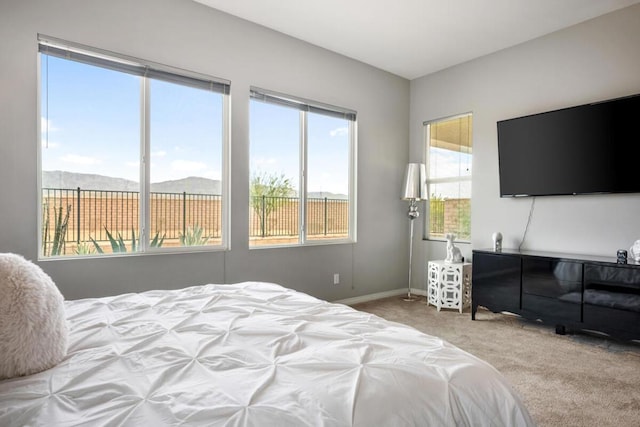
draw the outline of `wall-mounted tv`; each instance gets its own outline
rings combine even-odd
[[[500,197],[640,192],[640,94],[627,97],[500,121],[497,123],[498,137]]]

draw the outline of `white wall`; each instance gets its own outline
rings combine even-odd
[[[329,300],[341,299],[400,288],[406,285],[407,239],[406,205],[398,199],[403,170],[408,158],[409,81],[187,0],[28,0],[3,0],[0,10],[0,252],[18,252],[31,260],[37,259],[37,83],[36,66],[38,33],[231,80],[232,84],[232,154],[231,251],[222,252],[47,261],[39,263],[52,277],[68,299],[158,288],[175,288],[198,283],[236,282],[246,280],[275,281]],[[248,93],[252,85],[317,101],[353,109],[358,112],[358,240],[356,244],[248,250]],[[340,273],[342,285],[332,285],[333,273]]]
[[[532,202],[531,198],[503,199],[499,198],[499,185],[496,122],[504,119],[628,95],[640,93],[640,5],[635,5],[544,37],[411,81],[410,136],[410,150],[412,161],[420,160],[423,154],[423,121],[473,111],[473,144],[472,245],[460,245],[466,258],[470,257],[472,248],[491,248],[491,234],[495,231],[502,231],[504,248],[517,248],[522,238]],[[614,259],[617,248],[628,249],[640,235],[640,194],[626,195],[609,195],[536,197],[534,215],[522,249],[610,256]],[[420,260],[415,269],[424,273],[424,260],[444,258],[445,243],[425,241],[417,247]],[[415,285],[422,283],[423,277],[417,277]]]

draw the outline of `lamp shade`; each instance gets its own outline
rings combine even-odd
[[[402,200],[424,200],[428,199],[426,184],[426,168],[424,164],[420,163],[409,163],[406,168],[403,186],[402,189]]]

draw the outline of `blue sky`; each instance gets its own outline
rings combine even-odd
[[[448,150],[430,146],[428,172],[430,178],[442,178],[471,177],[472,169],[472,155],[452,150]],[[432,184],[429,189],[429,196],[448,199],[470,198],[472,189],[471,180],[467,181]]]
[[[41,104],[42,120],[42,169],[87,173],[139,180],[140,136],[140,77],[53,57],[43,55]],[[196,176],[220,180],[222,167],[222,95],[151,79],[150,97],[151,155],[151,183]],[[251,171],[284,174],[298,186],[299,164],[299,112],[292,109],[272,106],[258,101],[251,101],[251,144],[250,165]],[[348,194],[348,121],[315,114],[309,114],[308,177],[308,190]]]
[[[282,174],[291,179],[297,191],[299,186],[300,143],[300,111],[258,101],[251,101],[250,116],[250,137],[251,143],[250,166],[252,173]],[[312,113],[307,113],[308,133],[307,156],[308,179],[307,188],[309,192],[330,192],[348,195],[349,157],[349,122],[345,120]]]
[[[83,173],[92,173],[138,181],[140,152],[140,77],[43,55],[42,66],[43,89],[41,95],[42,127],[43,137],[42,164],[43,170],[60,170]],[[220,180],[222,131],[221,123],[222,96],[215,93],[153,80],[151,84],[150,111],[151,165],[152,183],[191,176],[200,176]]]

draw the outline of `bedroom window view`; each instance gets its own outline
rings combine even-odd
[[[472,114],[466,114],[461,116],[425,123],[425,132],[428,174],[429,211],[426,219],[428,223],[426,227],[428,239],[444,239],[447,233],[453,233],[458,241],[469,241],[471,237],[471,198],[472,176]]]
[[[250,207],[249,238],[251,247],[303,244],[309,242],[337,241],[352,239],[353,219],[352,183],[355,113],[316,106],[287,97],[252,89],[250,108]]]
[[[41,254],[45,257],[117,254],[214,247],[223,246],[222,190],[227,84],[179,74],[122,59],[41,42],[40,47],[41,91]]]

